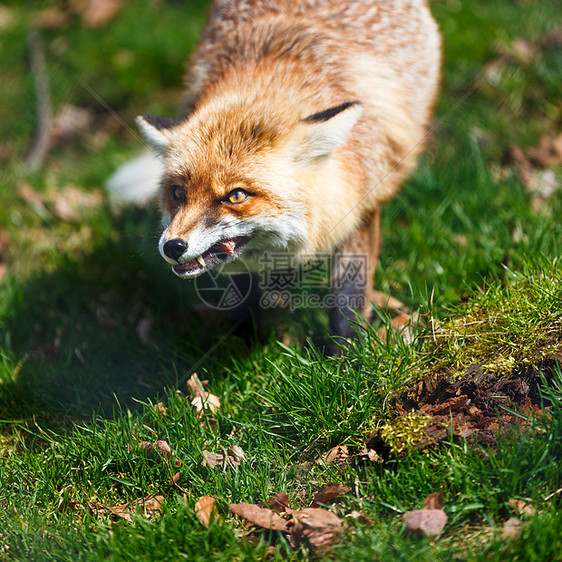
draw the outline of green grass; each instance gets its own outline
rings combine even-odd
[[[325,311],[274,312],[298,343],[281,345],[274,332],[253,343],[229,335],[227,323],[208,321],[192,309],[199,302],[190,283],[181,283],[163,267],[156,250],[158,218],[155,210],[129,209],[117,214],[104,202],[62,220],[52,202],[31,203],[18,195],[27,183],[44,197],[72,185],[94,194],[114,169],[138,151],[141,143],[129,127],[137,113],[172,114],[181,94],[181,76],[186,54],[194,46],[209,2],[131,2],[102,30],[85,28],[74,15],[67,27],[42,30],[54,111],[69,103],[92,111],[92,126],[71,141],[53,147],[41,169],[30,174],[22,163],[37,126],[33,82],[29,72],[26,28],[40,9],[57,2],[5,2],[12,19],[0,18],[0,64],[3,84],[0,107],[0,231],[11,238],[7,248],[0,247],[0,262],[9,264],[0,288],[0,558],[19,560],[263,560],[269,548],[267,532],[252,544],[228,511],[229,502],[266,500],[277,492],[287,492],[295,509],[307,506],[323,483],[336,482],[352,487],[333,507],[342,516],[354,509],[363,511],[375,524],[350,523],[329,556],[339,560],[560,560],[561,517],[555,492],[562,487],[562,374],[555,370],[543,391],[549,414],[525,421],[522,432],[504,432],[493,450],[454,440],[378,464],[353,459],[341,465],[322,463],[321,456],[337,444],[360,450],[369,434],[396,416],[393,398],[417,383],[422,373],[461,373],[470,365],[483,362],[508,376],[515,367],[561,353],[561,310],[562,198],[557,190],[538,210],[507,154],[511,146],[534,147],[542,135],[558,135],[561,121],[562,54],[559,48],[540,48],[528,62],[505,57],[497,63],[498,51],[520,38],[539,46],[545,34],[561,27],[558,6],[542,2],[434,1],[431,6],[444,34],[443,90],[435,110],[437,127],[417,170],[383,212],[383,249],[375,278],[377,288],[422,311],[425,322],[413,344],[379,341],[376,331],[386,316],[367,329],[343,358],[328,361],[310,343],[326,326]],[[401,513],[422,507],[425,496],[438,490],[443,493],[449,523],[438,540],[412,538],[404,532]],[[166,495],[161,514],[151,518],[136,514],[131,523],[96,517],[87,504],[114,506],[154,493]],[[186,397],[186,380],[195,371],[221,401],[221,408],[205,428]],[[186,495],[170,487],[169,469],[138,451],[138,441],[166,440],[181,465],[175,469]],[[501,538],[502,524],[513,514],[508,501],[522,498],[536,509],[535,515],[522,516],[522,533],[511,542]],[[203,450],[221,454],[232,444],[241,447],[247,457],[239,468],[203,467]],[[205,529],[193,509],[203,494],[217,497],[221,522]],[[294,549],[280,538],[272,559],[300,559],[312,556],[306,548]],[[139,338],[138,327],[150,323],[149,341]],[[160,417],[152,406],[163,402],[169,412]],[[498,74],[490,79],[489,63],[498,64]],[[561,166],[552,169],[561,183]]]

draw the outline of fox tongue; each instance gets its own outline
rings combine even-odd
[[[236,246],[236,241],[231,239],[221,242],[221,248],[223,252],[230,256],[231,255],[233,254]]]

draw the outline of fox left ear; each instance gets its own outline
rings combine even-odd
[[[298,149],[297,160],[316,159],[328,156],[338,146],[343,143],[362,113],[363,105],[358,102],[348,102],[321,112],[313,114],[301,120],[302,125],[298,129],[300,140]]]
[[[168,147],[170,143],[169,136],[166,134],[168,130],[180,124],[181,120],[165,117],[159,117],[147,115],[143,116],[138,116],[135,121],[140,132],[147,143],[158,153],[163,153]]]

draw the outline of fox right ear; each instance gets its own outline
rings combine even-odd
[[[313,114],[303,119],[296,131],[298,142],[298,151],[295,157],[299,160],[313,160],[323,158],[331,154],[334,149],[343,143],[362,113],[363,105],[358,102],[348,102],[338,106]]]
[[[167,131],[181,123],[181,121],[172,118],[164,117],[159,117],[147,115],[143,116],[138,116],[135,121],[140,132],[144,139],[153,149],[159,153],[163,153],[168,148],[170,141]]]

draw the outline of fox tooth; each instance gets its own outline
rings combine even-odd
[[[206,266],[206,263],[202,255],[200,255],[196,257],[196,259],[201,266],[204,267]]]

